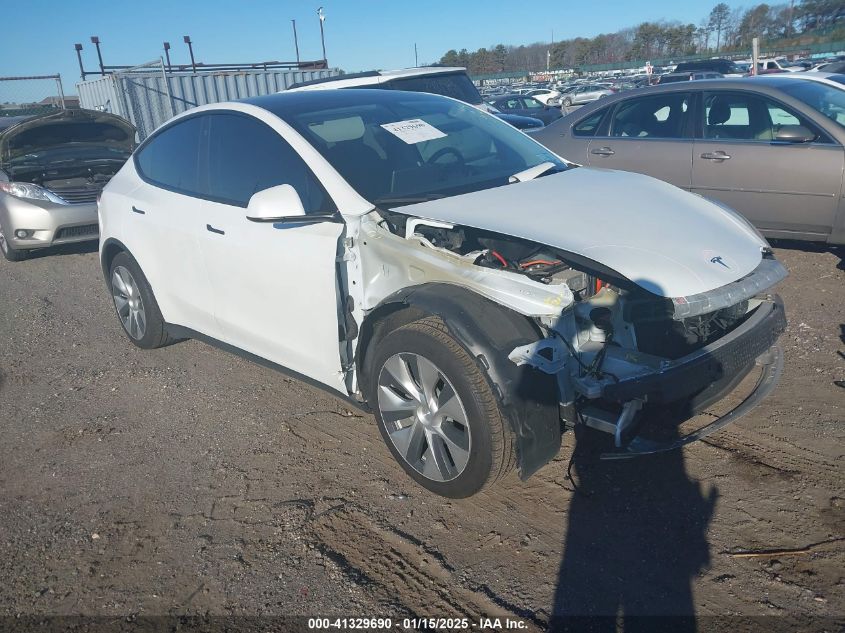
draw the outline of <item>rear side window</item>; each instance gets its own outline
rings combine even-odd
[[[622,137],[676,139],[684,138],[686,115],[690,108],[691,94],[683,93],[668,93],[628,100],[618,105],[611,122],[611,136]]]
[[[604,108],[582,120],[573,126],[573,135],[580,137],[588,137],[595,136],[603,118],[607,111],[607,108]]]
[[[207,198],[224,203],[242,207],[246,207],[253,194],[280,184],[291,184],[300,196],[306,213],[330,212],[335,210],[330,198],[298,154],[272,128],[249,116],[236,114],[213,114],[208,117],[209,127]]]
[[[200,149],[202,143],[203,117],[192,117],[168,127],[153,137],[140,149],[135,158],[136,167],[143,178],[155,185],[187,195],[202,195],[198,177]]]
[[[450,97],[474,105],[482,103],[480,94],[470,78],[464,73],[453,73],[449,74],[420,76],[389,80],[389,87],[396,90],[430,93]]]

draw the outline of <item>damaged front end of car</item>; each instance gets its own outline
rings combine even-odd
[[[661,296],[606,265],[584,255],[529,239],[437,219],[425,219],[406,213],[407,207],[396,210],[378,210],[361,217],[356,229],[362,291],[357,308],[365,324],[389,312],[436,313],[486,370],[509,416],[517,439],[520,475],[526,479],[558,453],[561,431],[568,425],[582,424],[613,435],[616,450],[605,457],[621,458],[673,449],[710,434],[749,411],[776,386],[782,367],[782,354],[776,343],[786,324],[782,302],[768,291],[787,275],[766,246],[758,247],[758,264],[751,272],[714,289],[673,297]],[[640,434],[641,424],[657,407],[672,407],[674,427],[731,393],[756,366],[761,375],[752,393],[728,413],[690,435],[655,441]],[[367,362],[361,352],[358,363]]]

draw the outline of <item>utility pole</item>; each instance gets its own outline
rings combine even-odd
[[[418,56],[417,45],[415,41],[414,46],[415,63],[415,67],[419,67],[418,60]]]
[[[171,67],[171,62],[169,54],[169,51],[171,47],[170,43],[165,41],[164,43],[163,41],[163,46],[166,57],[168,71],[170,71]]]
[[[324,34],[324,27],[325,15],[322,6],[318,8],[317,12],[320,22],[320,30],[321,36],[322,52],[323,56],[322,59],[328,67],[325,45]]]
[[[292,19],[293,32],[295,45],[296,55],[296,59],[298,66],[300,62],[300,55],[299,51],[297,34],[296,27],[296,20]]]

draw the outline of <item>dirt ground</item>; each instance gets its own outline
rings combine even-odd
[[[667,631],[767,630],[835,631],[845,624],[845,387],[845,293],[845,250],[786,243],[775,248],[792,275],[780,286],[790,323],[783,337],[787,366],[779,388],[751,415],[681,452],[622,463],[597,462],[594,435],[580,435],[572,472],[579,492],[565,476],[576,438],[568,432],[560,456],[525,483],[515,479],[494,491],[463,501],[444,500],[419,489],[392,461],[372,419],[327,394],[199,342],[189,341],[151,352],[139,351],[125,339],[104,288],[94,247],[71,248],[16,264],[0,261],[0,611],[2,629],[26,615],[142,616],[156,615],[239,616],[510,616],[539,629],[560,621],[574,630],[589,620],[555,620],[557,616],[610,616],[605,630],[658,630],[661,620],[614,623],[615,616],[679,615]]]

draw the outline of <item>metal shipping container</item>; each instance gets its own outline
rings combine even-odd
[[[173,116],[196,106],[275,93],[285,89],[294,83],[338,75],[340,70],[332,69],[301,71],[286,70],[204,71],[193,73],[165,73],[162,65],[158,62],[126,71],[116,72],[100,78],[80,82],[76,84],[82,108],[111,112],[126,118],[137,127],[139,140],[143,140],[155,129]]]

